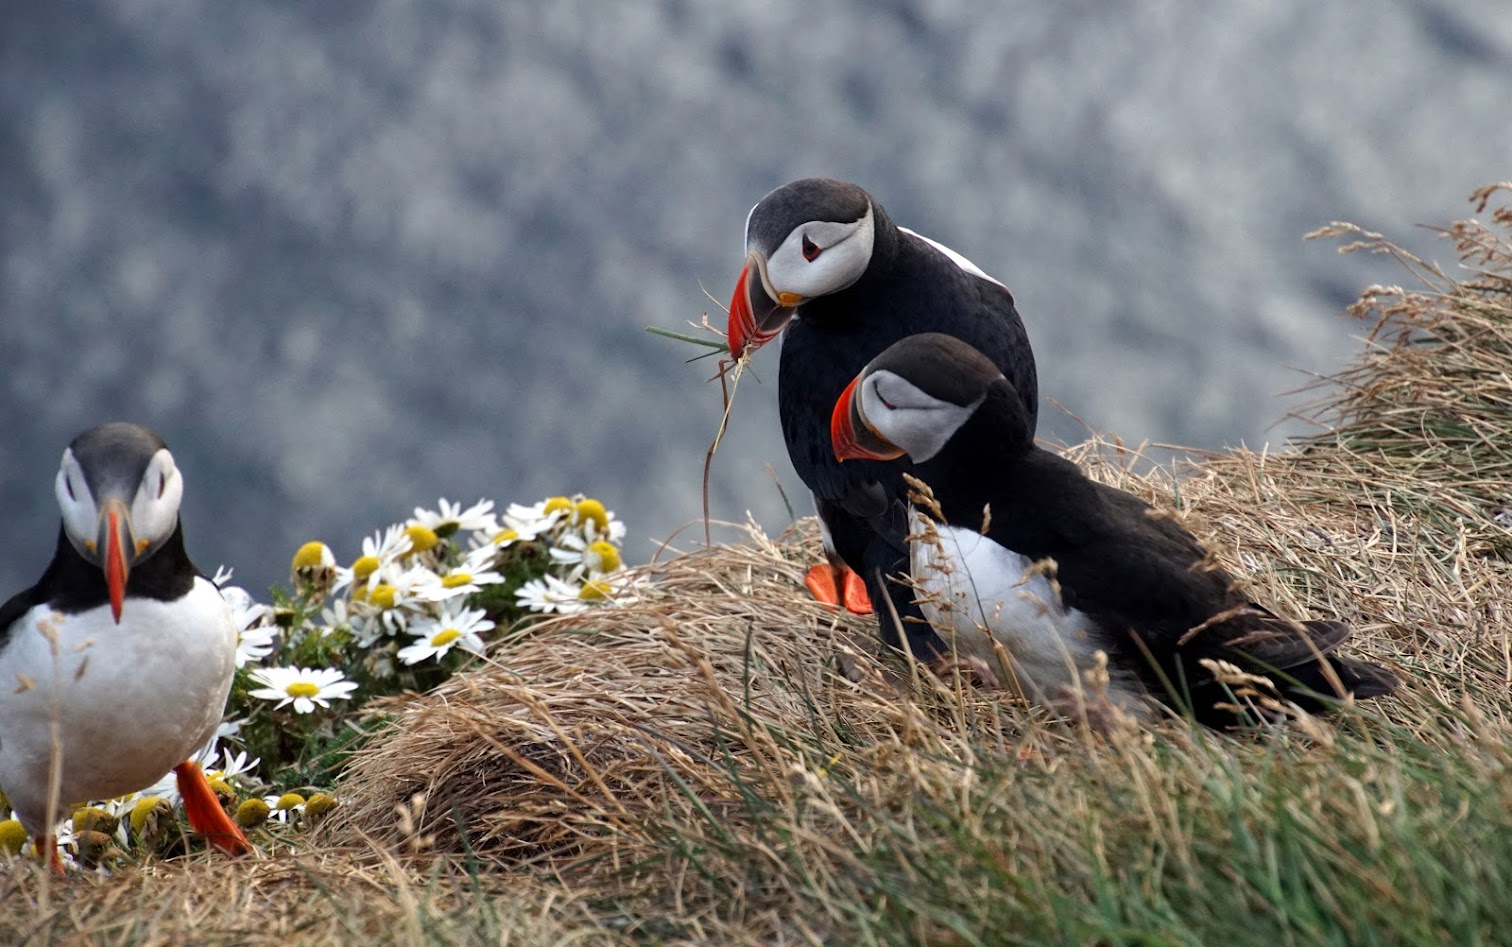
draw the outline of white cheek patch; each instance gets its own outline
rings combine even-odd
[[[932,458],[945,446],[981,403],[981,396],[970,405],[962,406],[936,398],[924,392],[902,377],[884,369],[868,375],[861,386],[861,412],[874,430],[903,451],[916,463],[922,463]]]
[[[82,552],[87,551],[86,543],[94,543],[99,513],[82,471],[70,450],[66,449],[55,482],[55,495],[61,512],[65,530],[71,541]]]
[[[160,449],[149,463],[132,501],[131,512],[134,537],[140,545],[145,540],[149,546],[157,546],[170,535],[175,527],[181,502],[183,486],[181,476],[168,450]]]
[[[805,223],[794,229],[766,262],[770,284],[778,291],[795,293],[808,299],[840,291],[855,283],[862,275],[870,263],[875,237],[873,212],[869,209],[858,221],[847,223],[815,221]],[[813,262],[803,257],[803,242],[805,237],[823,249]]]

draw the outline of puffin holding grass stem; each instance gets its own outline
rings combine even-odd
[[[1080,680],[1106,656],[1108,703],[1142,717],[1150,710],[1149,696],[1216,729],[1273,717],[1289,702],[1309,712],[1325,711],[1343,700],[1392,694],[1396,678],[1379,665],[1336,654],[1351,631],[1345,623],[1329,620],[1288,621],[1249,600],[1188,531],[1131,494],[1090,480],[1072,463],[1034,445],[1031,416],[1012,382],[983,354],[947,334],[920,334],[891,345],[860,372],[833,405],[830,440],[837,462],[881,461],[907,454],[937,507],[933,528],[914,511],[910,572],[926,617],[953,640],[957,659],[990,679],[999,668],[1029,697],[1048,704],[1086,700]],[[1248,701],[1235,699],[1236,690],[1249,690]]]
[[[885,578],[906,568],[908,530],[903,475],[911,468],[906,458],[838,464],[829,445],[829,408],[859,370],[891,344],[912,334],[934,331],[958,337],[985,354],[1022,394],[1032,432],[1037,410],[1037,384],[1033,353],[1010,291],[958,253],[895,224],[881,204],[856,184],[811,177],[776,188],[753,207],[746,222],[746,260],[729,306],[728,343],[736,358],[783,334],[778,383],[779,411],[786,445],[795,470],[813,494],[828,561],[809,570],[805,583],[818,600],[862,614],[876,610],[884,642],[901,648],[905,635],[910,653],[929,660],[945,653],[944,643],[921,618],[910,590]]]
[[[159,435],[137,425],[112,422],[81,433],[65,450],[54,487],[63,520],[53,559],[38,582],[0,606],[0,784],[16,815],[56,871],[61,869],[50,818],[62,818],[77,803],[116,797],[146,788],[173,769],[191,826],[217,847],[234,855],[250,851],[250,844],[219,804],[200,767],[189,758],[209,742],[221,720],[234,673],[237,632],[230,607],[187,557],[179,512],[183,481],[172,456]]]

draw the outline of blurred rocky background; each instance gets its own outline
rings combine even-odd
[[[408,0],[281,2],[7,0],[0,23],[0,514],[0,593],[33,582],[50,555],[58,518],[50,489],[61,449],[78,430],[113,417],[149,424],[167,437],[186,473],[189,546],[204,569],[227,562],[254,591],[282,578],[299,542],[322,537],[350,562],[361,536],[437,499],[523,501],[580,490],[599,496],[630,523],[630,560],[700,515],[701,463],[721,410],[712,362],[644,327],[682,328],[706,311],[717,325],[740,263],[744,215],[761,194],[786,180],[818,173],[862,182],[905,224],[955,248],[1013,287],[1038,355],[1043,391],[1092,426],[1124,437],[1207,446],[1281,441],[1297,427],[1273,424],[1299,403],[1279,394],[1339,365],[1358,345],[1340,311],[1366,283],[1406,278],[1384,261],[1345,257],[1300,236],[1332,220],[1352,220],[1451,265],[1426,225],[1465,215],[1471,188],[1512,174],[1512,6],[1415,0],[1363,9],[1293,0],[1258,3],[792,2]],[[808,501],[787,464],[775,417],[776,350],[762,352],[742,387],[711,485],[714,515],[739,520],[748,508],[774,530],[788,519],[769,462],[802,515]],[[1085,428],[1047,403],[1041,434],[1076,441]]]

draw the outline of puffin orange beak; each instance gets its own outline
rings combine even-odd
[[[858,375],[850,383],[839,397],[832,412],[830,429],[833,450],[838,461],[867,459],[887,461],[900,457],[904,452],[876,433],[867,422],[854,398],[854,391],[862,376]]]
[[[129,560],[127,551],[130,547],[131,523],[129,510],[121,499],[109,498],[103,502],[99,519],[98,548],[102,550],[103,566],[113,616],[116,623],[120,622],[129,572]]]
[[[731,353],[738,358],[746,352],[748,347],[753,351],[773,338],[782,331],[803,299],[800,295],[793,293],[777,293],[770,286],[764,259],[759,252],[753,250],[749,254],[736,285],[730,306],[727,335]]]

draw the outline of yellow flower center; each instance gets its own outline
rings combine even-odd
[[[273,807],[278,810],[291,810],[305,803],[305,798],[299,794],[294,792],[289,792],[280,796]]]
[[[550,497],[545,503],[543,509],[544,515],[550,515],[559,511],[564,511],[570,513],[574,512],[574,504],[570,499],[564,496]]]
[[[28,833],[18,820],[13,818],[0,822],[0,850],[13,855],[19,853],[27,841]]]
[[[440,540],[436,532],[422,524],[411,524],[405,529],[405,533],[411,541],[411,554],[426,552],[435,547]]]
[[[495,545],[514,541],[518,539],[519,535],[517,531],[513,529],[505,529],[494,535],[492,541]]]
[[[590,568],[600,572],[613,572],[621,566],[621,559],[618,549],[610,542],[600,540],[592,543],[588,546],[585,555],[585,559]]]
[[[601,501],[591,498],[586,498],[575,505],[576,518],[578,522],[592,521],[599,530],[606,530],[608,526],[608,516],[606,508]]]
[[[466,585],[472,582],[472,577],[470,573],[462,572],[454,572],[443,577],[441,583],[444,588],[451,589]]]
[[[430,644],[434,647],[442,647],[452,642],[461,637],[461,632],[454,628],[446,628],[431,637]]]
[[[608,600],[611,595],[611,588],[608,583],[600,580],[590,580],[583,585],[578,594],[578,599],[586,601],[599,601]]]
[[[381,563],[376,556],[366,555],[357,559],[352,566],[354,578],[358,580],[363,580],[367,578],[378,569]]]
[[[171,807],[167,800],[161,797],[151,796],[140,797],[133,805],[129,817],[133,833],[141,835],[147,827],[149,820],[154,821],[159,817],[171,811]]]
[[[297,551],[292,559],[291,570],[296,571],[307,569],[316,569],[326,563],[331,555],[328,548],[324,543],[317,541],[311,541],[303,544]]]
[[[270,809],[264,800],[250,797],[239,805],[234,816],[236,824],[244,829],[254,828],[267,820]]]
[[[387,583],[380,583],[374,587],[368,595],[369,602],[375,607],[382,610],[393,609],[395,602],[395,588]]]
[[[309,797],[306,803],[305,813],[307,818],[317,818],[330,810],[337,804],[335,799],[330,795],[325,793],[316,793]]]
[[[296,698],[313,698],[319,694],[319,687],[313,683],[301,681],[292,683],[286,686],[286,694],[291,697]]]

